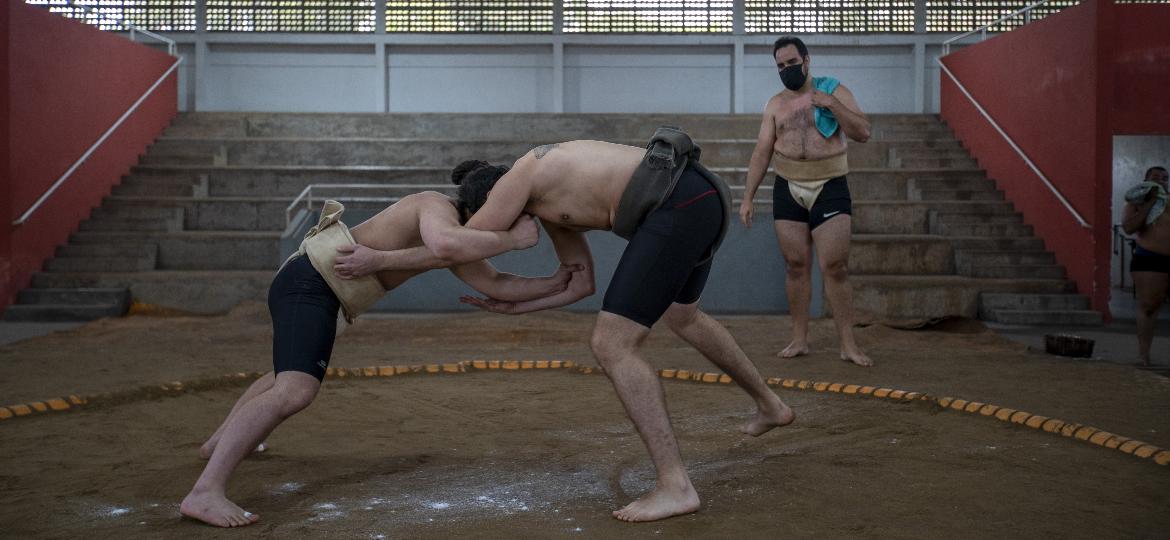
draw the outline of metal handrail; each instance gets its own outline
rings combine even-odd
[[[44,203],[110,136],[155,90],[182,62],[182,58],[175,55],[175,41],[137,27],[121,19],[113,19],[131,29],[131,40],[135,30],[146,35],[167,43],[168,54],[177,59],[99,138],[20,216],[12,222],[13,226],[19,226],[25,223]],[[78,5],[88,12],[93,10],[91,6]],[[73,0],[69,0],[68,5],[75,5]]]
[[[943,62],[941,58],[935,58],[941,69],[984,117],[1025,162],[1031,170],[1035,173],[1062,204],[1074,217],[1083,228],[1090,228],[1089,224],[1058,189],[990,115],[962,84]]]
[[[988,28],[989,28],[1021,14],[1025,14],[1025,25],[1031,21],[1031,11],[1035,8],[1050,1],[1048,0],[1040,0],[1027,6],[975,29],[955,36],[944,41],[942,45],[944,56],[950,53],[950,44],[977,33],[981,33],[981,40],[985,40]]]
[[[177,46],[177,42],[154,32],[137,26],[120,17],[114,17],[104,13],[98,12],[96,14],[99,18],[115,22],[126,28],[129,32],[131,41],[134,41],[135,35],[140,33],[163,43],[167,46],[167,53],[171,56],[176,56]],[[66,0],[67,5],[83,9],[87,13],[94,13],[94,6],[86,5],[73,0]]]

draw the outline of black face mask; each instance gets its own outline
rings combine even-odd
[[[795,91],[803,87],[808,77],[803,70],[804,63],[800,64],[788,66],[780,70],[779,74],[783,84],[787,89]]]

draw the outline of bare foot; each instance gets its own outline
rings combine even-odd
[[[218,442],[218,438],[213,438],[204,443],[199,450],[199,456],[203,459],[210,459],[211,456]],[[262,442],[253,450],[253,454],[265,452],[268,448],[266,442]]]
[[[845,361],[849,361],[859,366],[866,367],[872,367],[874,363],[867,355],[859,350],[851,352],[842,351],[840,358]]]
[[[621,509],[613,512],[613,516],[617,519],[628,522],[647,522],[695,512],[699,509],[701,505],[697,493],[692,486],[688,485],[684,490],[670,490],[663,488],[658,488],[638,499]]]
[[[754,417],[740,428],[741,432],[750,436],[757,437],[776,427],[781,427],[790,424],[795,420],[796,416],[793,410],[785,404],[777,400],[779,404],[766,408],[762,408],[758,410]]]
[[[778,357],[785,358],[792,358],[809,354],[808,343],[804,341],[794,340],[786,347],[781,351],[776,354]]]
[[[250,525],[258,521],[260,516],[246,511],[230,501],[225,496],[206,492],[199,492],[193,491],[185,497],[180,506],[180,511],[182,515],[219,527],[240,527]]]

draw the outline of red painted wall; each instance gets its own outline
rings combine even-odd
[[[1114,133],[1120,135],[1170,135],[1170,48],[1170,4],[1126,4],[1115,6],[1116,22],[1114,105],[1113,117]]]
[[[1075,282],[1080,292],[1091,297],[1093,308],[1108,314],[1109,284],[1109,219],[1111,146],[1108,142],[1109,125],[1098,109],[1099,86],[1098,10],[1112,8],[1091,0],[1060,13],[946,56],[943,62],[976,99],[1092,227],[1084,229],[944,73],[941,77],[941,115],[1035,230]]]
[[[10,16],[6,30],[8,73],[3,105],[10,111],[4,127],[11,136],[5,139],[10,158],[0,191],[7,203],[0,233],[0,269],[7,269],[0,293],[0,309],[8,305],[42,265],[111,190],[177,113],[177,75],[173,72],[37,212],[21,227],[11,224],[173,64],[174,59],[164,53],[28,5],[19,0],[4,0]]]

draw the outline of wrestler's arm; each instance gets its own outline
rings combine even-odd
[[[480,298],[465,296],[461,298],[461,302],[473,305],[487,311],[506,314],[518,314],[566,306],[595,293],[595,282],[591,252],[583,232],[569,230],[542,222],[547,233],[555,248],[562,265],[569,266],[581,266],[581,271],[574,271],[565,290],[559,293],[530,301],[516,302],[503,301],[495,298]]]
[[[828,107],[836,118],[845,135],[857,142],[866,142],[870,136],[870,124],[867,118],[858,105],[853,94],[845,85],[840,84],[830,96],[818,91],[820,95],[828,97],[823,104],[818,102],[818,97],[814,95],[814,105]]]
[[[447,201],[436,199],[421,203],[418,209],[419,229],[424,246],[400,250],[382,251],[359,245],[340,246],[336,249],[341,255],[337,258],[334,269],[339,277],[350,279],[385,270],[409,270],[443,268],[484,259],[513,249],[525,249],[536,244],[540,232],[532,217],[523,216],[516,220],[507,232],[477,230],[460,226],[455,211]]]
[[[538,278],[521,276],[500,272],[487,261],[481,260],[452,267],[450,271],[461,280],[483,295],[500,300],[514,302],[533,300],[559,293],[565,290],[574,272],[580,272],[583,268],[579,265],[560,265],[552,275]]]
[[[1128,203],[1125,205],[1122,223],[1122,227],[1126,234],[1134,234],[1142,231],[1145,227],[1145,221],[1150,210],[1157,199],[1152,197],[1146,201],[1140,204]]]
[[[746,184],[740,208],[740,215],[741,221],[745,227],[750,227],[754,211],[753,199],[766,174],[776,142],[775,116],[779,103],[779,96],[774,96],[768,103],[764,111],[763,118],[758,135],[756,145],[751,156],[747,173]]]

